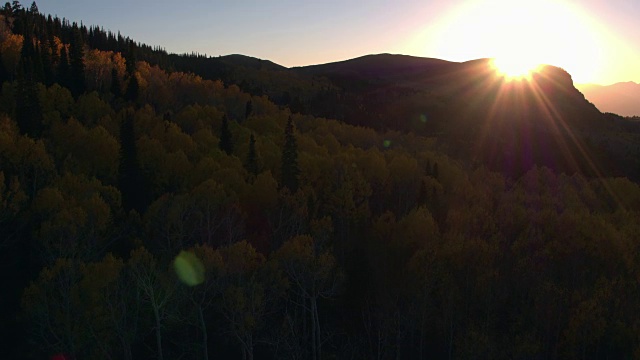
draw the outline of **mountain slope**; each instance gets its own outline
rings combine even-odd
[[[535,165],[543,165],[569,173],[579,172],[594,175],[604,174],[617,175],[628,174],[629,168],[620,157],[629,147],[612,142],[613,123],[599,112],[574,86],[570,74],[558,67],[544,66],[528,81],[508,81],[497,74],[489,59],[480,59],[459,63],[400,55],[381,54],[366,56],[341,62],[290,69],[296,73],[325,77],[338,87],[340,92],[333,103],[317,103],[311,98],[306,104],[309,111],[318,116],[332,116],[353,124],[382,129],[402,130],[437,137],[450,154],[466,161],[479,162],[507,174],[517,177]]]
[[[299,73],[250,57],[179,56],[169,70],[170,58],[119,36],[105,51],[103,33],[41,16],[34,5],[27,11],[16,2],[0,11],[0,35],[0,84],[0,273],[5,274],[0,302],[0,351],[7,359],[272,359],[469,358],[527,359],[632,358],[640,352],[639,242],[640,186],[626,179],[570,177],[536,165],[590,174],[623,157],[597,158],[614,154],[606,137],[638,147],[631,121],[609,114],[601,115],[573,86],[569,74],[557,68],[545,68],[529,82],[507,82],[495,75],[487,60],[453,63],[396,56],[372,56],[338,65],[339,77],[321,66],[319,75]],[[360,121],[379,131],[309,115],[315,112],[334,112],[350,122]],[[176,70],[178,65],[228,76],[210,80]],[[267,96],[251,96],[245,90],[282,95],[280,107]],[[156,54],[156,65],[140,59]],[[489,172],[485,164],[505,173]]]
[[[640,116],[640,84],[633,82],[622,82],[606,86],[591,84],[580,84],[576,86],[585,96],[588,100],[595,104],[598,109],[603,112],[609,112],[625,116]]]

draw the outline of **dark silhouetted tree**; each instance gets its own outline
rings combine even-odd
[[[83,58],[84,54],[83,45],[84,45],[80,29],[74,24],[70,41],[69,51],[68,58],[69,56],[70,79],[70,90],[75,97],[85,92],[85,85],[84,62]]]
[[[110,90],[114,97],[118,98],[122,96],[122,91],[120,82],[117,71],[114,67],[111,73],[111,85]]]
[[[25,40],[22,48],[20,61],[18,67],[16,102],[16,120],[21,132],[35,138],[39,137],[42,131],[42,116],[41,109],[37,93],[37,80],[34,68],[34,61],[36,52],[31,41]]]
[[[42,132],[42,113],[37,91],[37,87],[32,74],[24,71],[22,66],[18,70],[18,75],[16,99],[16,120],[21,132],[35,138],[39,137]],[[29,67],[28,63],[25,67]]]
[[[427,204],[429,197],[429,190],[424,180],[421,183],[420,189],[418,194],[417,203],[417,204],[422,205],[423,205]]]
[[[298,181],[299,172],[297,157],[298,159],[298,152],[296,140],[294,133],[294,127],[292,119],[290,115],[285,130],[285,141],[282,153],[281,185],[288,188],[292,192],[296,192],[299,184]]]
[[[124,209],[128,211],[132,209],[142,213],[146,207],[146,189],[142,172],[138,160],[134,127],[133,110],[125,111],[120,128],[120,158],[118,183],[122,198],[122,202]]]
[[[45,85],[49,86],[53,84],[54,80],[54,73],[53,62],[51,52],[49,46],[45,44],[40,47],[40,55],[43,67],[43,81]]]
[[[127,48],[123,55],[124,55],[126,62],[126,70],[128,75],[132,77],[135,72],[136,68],[137,57],[136,59],[136,50],[137,48],[135,42],[130,40],[128,44]]]
[[[60,53],[60,58],[57,69],[57,83],[64,87],[68,88],[70,87],[69,72],[70,72],[69,67],[68,56],[67,52],[66,47],[62,46]]]
[[[253,110],[252,101],[250,100],[248,100],[246,104],[245,113],[245,120],[248,119],[251,114]]]
[[[249,148],[247,158],[245,165],[246,170],[253,176],[257,176],[259,170],[258,167],[258,162],[256,149],[255,142],[256,144],[255,138],[252,133],[250,137]]]
[[[222,124],[220,129],[220,133],[219,148],[223,151],[228,155],[231,155],[233,151],[232,135],[229,128],[228,120],[226,115],[224,115],[222,120]]]
[[[139,85],[137,77],[134,73],[133,75],[131,75],[128,83],[125,95],[125,99],[130,102],[134,103],[137,101],[139,93]]]
[[[0,62],[0,83],[3,83],[11,79],[11,75],[4,65],[4,64],[1,60]],[[2,53],[0,50],[0,60],[2,57]]]

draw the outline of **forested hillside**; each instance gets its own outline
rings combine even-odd
[[[619,359],[640,357],[640,185],[628,179],[562,172],[533,164],[516,177],[489,170],[482,161],[470,162],[444,154],[443,139],[407,131],[374,129],[310,115],[305,111],[274,102],[266,88],[259,96],[249,85],[205,79],[192,73],[177,71],[174,58],[188,64],[189,56],[170,55],[118,35],[39,14],[36,4],[26,9],[16,2],[4,6],[0,23],[0,262],[3,286],[0,298],[0,352],[5,358],[140,359]],[[325,78],[313,84],[329,92],[333,84]],[[246,68],[256,66],[281,71],[276,65],[247,62]]]

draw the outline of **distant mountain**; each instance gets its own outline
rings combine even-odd
[[[362,101],[356,107],[360,109],[360,113],[342,114],[337,117],[347,121],[375,127],[407,128],[400,123],[386,124],[399,113],[388,113],[389,107],[399,101],[403,103],[405,112],[412,110],[417,114],[403,114],[407,116],[429,113],[434,116],[439,112],[450,118],[451,113],[472,107],[466,110],[481,112],[490,106],[494,111],[493,116],[498,116],[506,112],[519,110],[543,110],[538,107],[552,107],[556,115],[563,114],[565,121],[573,121],[576,116],[598,117],[600,113],[584,97],[574,86],[570,75],[563,70],[552,66],[544,66],[530,82],[518,82],[508,83],[495,72],[490,63],[490,59],[481,59],[458,63],[429,58],[424,58],[402,55],[380,54],[365,56],[345,61],[304,67],[292,68],[294,72],[328,79],[340,89],[343,101]],[[506,108],[505,98],[497,95],[519,96],[531,105],[526,109]],[[407,104],[408,98],[414,98],[414,104]],[[313,99],[309,99],[310,104],[313,109]]]
[[[595,104],[598,109],[603,112],[609,112],[625,116],[640,116],[640,84],[633,82],[622,82],[606,86],[590,84],[575,85],[585,96],[588,100]]]
[[[326,78],[340,90],[335,102],[318,104],[311,98],[306,103],[306,109],[315,115],[333,117],[355,125],[371,126],[378,129],[401,130],[438,138],[451,155],[469,161],[482,163],[494,169],[516,177],[535,165],[544,165],[566,173],[580,172],[595,175],[602,173],[618,175],[627,173],[624,156],[631,144],[618,144],[610,135],[615,122],[605,116],[574,87],[570,74],[557,67],[545,66],[535,74],[530,81],[508,81],[498,75],[487,58],[458,63],[435,59],[401,55],[379,54],[333,63],[290,69],[298,73]]]
[[[409,81],[416,76],[428,76],[432,77],[446,72],[458,63],[438,59],[417,57],[404,55],[379,54],[377,55],[368,55],[348,60],[330,63],[301,67],[296,67],[292,69],[302,73],[318,75],[349,76],[363,78],[374,82],[377,80],[387,81],[391,80],[398,81]]]
[[[169,55],[170,62],[176,70],[193,72],[208,79],[220,79],[226,84],[238,84],[242,90],[258,96],[265,95],[276,104],[290,108],[292,112],[339,120],[354,125],[371,127],[378,130],[398,130],[436,138],[449,154],[467,162],[479,163],[517,178],[533,166],[545,166],[568,173],[579,172],[592,175],[628,176],[640,180],[640,157],[636,145],[640,140],[640,124],[601,113],[574,85],[570,74],[558,67],[544,66],[528,81],[507,81],[496,73],[488,58],[456,63],[439,59],[389,54],[377,54],[331,63],[300,67],[287,68],[268,61],[240,55],[213,57]]]

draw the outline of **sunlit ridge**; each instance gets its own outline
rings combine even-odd
[[[492,57],[498,60],[502,75],[510,79],[526,77],[531,67],[535,67],[535,62],[549,64],[563,68],[570,72],[573,79],[579,82],[593,82],[606,72],[611,72],[606,62],[607,51],[602,49],[610,49],[619,42],[588,15],[576,2],[565,0],[516,1],[510,0],[470,0],[460,2],[434,26],[435,30],[426,40],[431,44],[426,54],[453,61],[465,61],[470,59]]]
[[[528,79],[514,85],[494,77],[488,77],[479,85],[485,88],[487,96],[480,100],[490,102],[490,106],[487,120],[480,130],[475,142],[479,153],[486,151],[491,142],[489,139],[495,134],[496,121],[503,121],[518,120],[517,116],[513,118],[499,116],[509,102],[515,101],[515,106],[525,112],[534,108],[541,114],[537,120],[548,120],[546,127],[550,130],[550,134],[566,134],[567,136],[557,136],[557,141],[559,141],[560,151],[556,156],[561,157],[560,161],[567,161],[577,168],[579,163],[584,161],[592,173],[602,176],[601,171],[594,160],[583,146],[563,115],[555,106],[554,102],[540,84],[541,81],[559,87],[564,86],[549,73],[541,71],[543,65],[533,64],[526,66],[503,67],[493,59],[491,62],[496,72],[503,74],[504,78],[515,79]],[[535,138],[530,138],[530,131],[523,131],[518,134],[520,143],[529,143]],[[532,76],[536,72],[541,76],[535,81]],[[498,91],[494,93],[488,90],[493,89],[498,85]],[[527,129],[535,124],[529,123],[522,129]],[[578,153],[574,153],[571,148],[577,148]],[[608,190],[609,194],[615,197],[612,191]],[[527,156],[524,152],[521,156]]]
[[[540,69],[541,65],[538,63],[524,59],[502,57],[493,59],[491,63],[497,73],[509,80],[522,80],[520,79],[529,80],[533,74]]]

